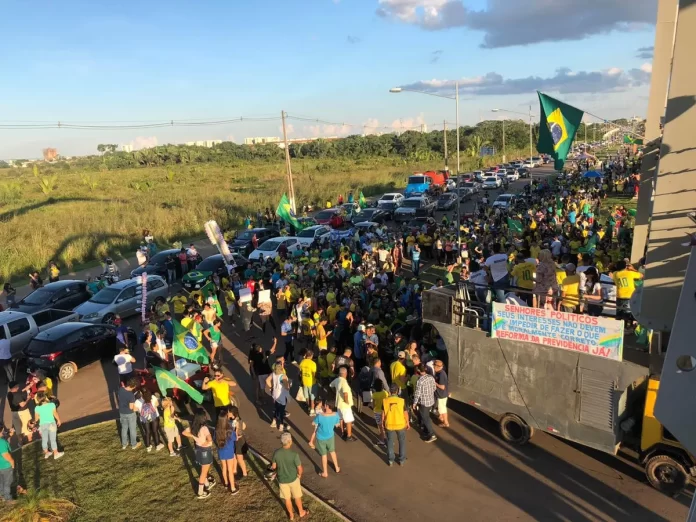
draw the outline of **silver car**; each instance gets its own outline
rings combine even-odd
[[[142,307],[142,280],[139,276],[135,278],[121,281],[102,289],[86,302],[78,306],[74,311],[78,313],[81,321],[95,324],[106,323],[111,323],[117,314],[123,318],[141,313]],[[154,275],[147,275],[146,307],[160,299],[166,301],[168,294],[168,285],[162,277]]]

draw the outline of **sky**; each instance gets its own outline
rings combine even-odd
[[[465,125],[504,117],[496,108],[538,115],[537,89],[606,119],[644,115],[647,106],[657,0],[268,0],[264,2],[151,0],[133,6],[80,0],[44,1],[4,0],[4,23],[0,60],[0,126],[31,122],[119,125],[124,123],[192,120],[250,119],[217,126],[114,130],[39,129],[0,129],[0,159],[37,158],[43,148],[54,147],[67,156],[96,153],[98,143],[131,144],[134,148],[207,139],[231,140],[240,143],[248,136],[281,136],[280,112],[287,111],[289,137],[293,138],[386,132],[440,126],[455,122],[455,102],[412,92],[389,93],[389,88],[398,86],[445,96],[453,96],[455,80],[460,84],[460,124]]]

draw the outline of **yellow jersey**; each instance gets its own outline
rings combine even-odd
[[[617,288],[617,299],[630,299],[636,287],[634,282],[643,278],[640,273],[634,270],[622,270],[613,274],[612,276]]]

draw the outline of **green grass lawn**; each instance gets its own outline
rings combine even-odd
[[[222,522],[228,520],[246,522],[287,520],[287,516],[277,495],[276,485],[263,480],[264,465],[248,454],[249,477],[239,483],[240,493],[233,497],[224,488],[221,477],[217,470],[212,471],[218,483],[208,499],[196,500],[193,488],[198,476],[191,448],[185,448],[180,458],[169,456],[166,448],[159,452],[148,453],[142,448],[138,450],[122,450],[115,422],[107,422],[58,435],[59,443],[65,450],[65,456],[59,460],[44,460],[40,444],[33,444],[24,448],[18,468],[21,473],[21,480],[31,494],[37,490],[48,492],[53,497],[71,501],[76,507],[69,518],[48,518],[51,522],[60,520],[83,521],[163,521],[172,522],[192,520]],[[322,505],[305,495],[305,506],[311,510],[311,521],[332,522],[341,520]],[[10,514],[6,511],[0,511],[0,521],[21,520],[17,513]],[[19,460],[20,455],[15,452],[15,458]]]

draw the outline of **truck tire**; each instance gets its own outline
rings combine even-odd
[[[523,445],[527,443],[533,435],[533,428],[528,425],[522,418],[514,414],[510,413],[503,415],[499,422],[499,425],[502,438],[507,442],[518,445]]]
[[[75,375],[78,371],[76,363],[69,362],[64,364],[59,368],[58,373],[58,377],[61,382],[65,382],[71,380]]]
[[[652,487],[668,495],[673,496],[681,492],[687,485],[689,481],[688,474],[683,465],[671,455],[663,454],[652,456],[645,464],[645,472],[648,480]]]

